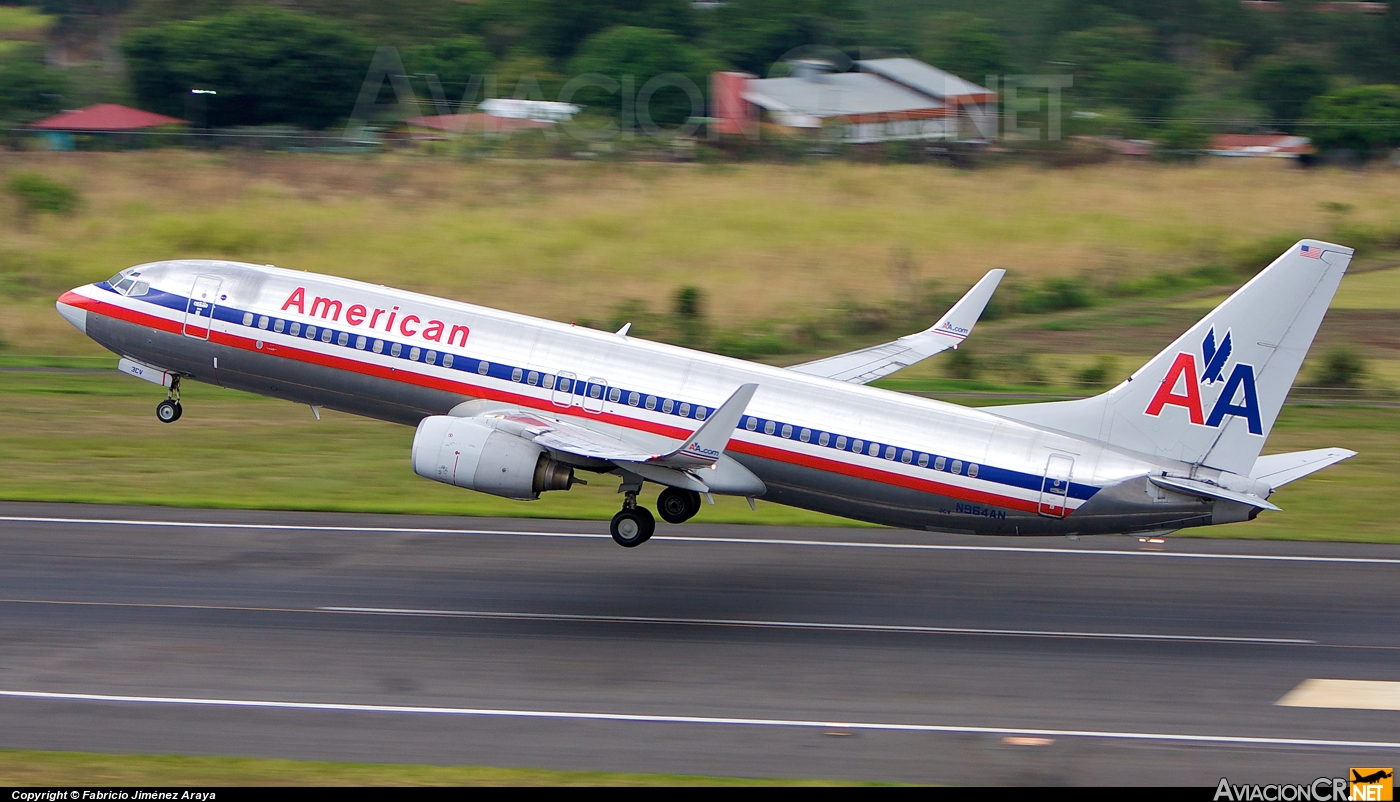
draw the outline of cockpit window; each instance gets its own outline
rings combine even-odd
[[[129,297],[134,297],[146,295],[150,288],[149,283],[142,281],[137,281],[133,286],[129,293],[127,293]]]
[[[134,280],[128,277],[129,278],[124,278],[112,285],[116,291],[124,295],[131,289],[134,284]]]
[[[122,279],[124,278],[127,273],[131,271],[131,268],[127,268],[117,273],[107,280],[107,284],[114,286]]]

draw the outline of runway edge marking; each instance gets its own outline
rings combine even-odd
[[[1314,563],[1400,565],[1400,558],[1338,557],[1292,555],[1220,554],[1209,553],[1096,549],[1080,549],[932,544],[920,544],[763,538],[657,535],[651,541],[691,543],[875,549],[925,551],[951,551],[1096,556],[1114,556]],[[394,527],[365,527],[285,524],[160,521],[12,516],[0,516],[0,522],[167,527],[172,528],[331,532],[362,533],[537,537],[542,538],[609,540],[608,534],[505,530]]]
[[[130,696],[125,695],[0,690],[0,697],[34,700],[282,710],[477,717],[674,724],[687,724],[874,731],[1063,737],[1184,743],[1400,750],[1400,742],[1132,732],[869,722],[681,715],[670,715],[417,706],[407,706],[179,697]]]

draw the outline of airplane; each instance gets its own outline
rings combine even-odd
[[[340,278],[227,261],[175,260],[139,265],[61,295],[56,308],[73,326],[120,357],[119,370],[167,388],[156,415],[168,424],[181,418],[180,387],[190,380],[416,426],[409,462],[420,477],[522,501],[571,488],[587,472],[617,477],[623,501],[609,528],[618,545],[635,548],[654,535],[655,517],[637,498],[646,482],[661,486],[656,508],[666,523],[684,523],[717,494],[769,501],[879,524],[941,532],[1012,536],[1118,534],[1160,535],[1180,529],[1245,521],[1276,507],[1266,499],[1280,487],[1356,454],[1341,447],[1259,456],[1354,251],[1349,247],[1302,239],[1121,384],[1093,398],[975,409],[871,387],[867,382],[963,342],[1003,274],[993,270],[933,327],[890,343],[785,369],[734,359],[607,332]]]

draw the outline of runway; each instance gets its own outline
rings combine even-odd
[[[1161,546],[1130,538],[992,539],[878,529],[811,529],[706,525],[664,526],[650,543],[629,551],[612,544],[605,523],[0,503],[0,748],[220,755],[724,775],[985,784],[1188,784],[1301,782],[1400,761],[1400,710],[1353,698],[1350,708],[1277,705],[1307,679],[1400,681],[1400,547],[1168,538]]]

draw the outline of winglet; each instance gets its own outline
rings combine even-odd
[[[676,451],[651,459],[648,463],[676,467],[694,467],[711,465],[718,461],[758,387],[754,382],[740,386]]]
[[[985,309],[1006,271],[998,268],[990,271],[972,288],[932,327],[925,332],[955,339],[959,343],[968,336]]]
[[[789,367],[792,371],[854,384],[867,384],[951,348],[956,348],[968,337],[1006,271],[1002,269],[992,269],[930,328],[894,341]]]

